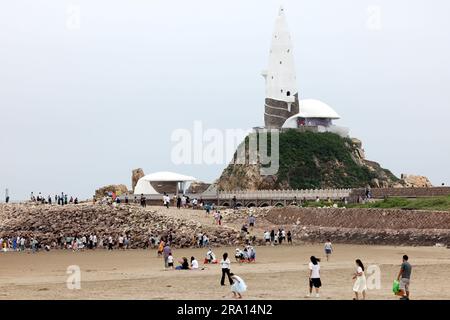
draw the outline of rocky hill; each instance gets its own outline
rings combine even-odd
[[[301,132],[294,130],[289,130],[280,133],[280,167],[277,174],[269,176],[260,175],[261,164],[239,164],[231,163],[224,171],[216,183],[219,190],[236,190],[243,189],[250,190],[273,189],[309,189],[332,188],[356,188],[369,186],[374,187],[385,187],[402,186],[402,181],[395,176],[388,170],[383,168],[377,163],[366,159],[361,141],[356,139],[344,138],[332,133]],[[249,137],[245,141],[248,146]],[[268,148],[270,153],[270,142]]]

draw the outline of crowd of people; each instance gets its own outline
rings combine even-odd
[[[291,231],[285,231],[284,228],[279,228],[276,232],[273,228],[270,232],[267,230],[265,231],[263,237],[266,244],[266,245],[270,245],[274,246],[277,245],[281,245],[286,242],[291,245],[293,244]]]
[[[8,251],[15,252],[30,250],[34,252],[41,250],[49,251],[52,249],[64,249],[76,251],[85,250],[87,249],[92,250],[99,248],[110,250],[116,249],[129,249],[131,245],[131,236],[126,234],[115,236],[110,235],[98,238],[95,234],[86,235],[66,236],[60,235],[52,244],[42,244],[35,236],[27,237],[20,236],[5,238],[0,238],[0,249],[4,252]]]
[[[78,198],[76,197],[70,196],[70,199],[68,195],[63,192],[59,195],[52,196],[48,195],[47,197],[42,195],[39,191],[38,195],[34,195],[34,192],[31,192],[30,199],[30,201],[35,203],[50,204],[64,205],[73,204],[78,204],[79,202]]]
[[[25,238],[27,237],[18,236],[16,237],[4,238],[0,238],[0,251],[4,252],[11,251],[24,251],[28,249],[34,252],[44,248],[47,252],[51,248],[47,245],[41,245],[35,237]]]

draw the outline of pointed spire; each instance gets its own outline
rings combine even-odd
[[[294,101],[294,95],[298,92],[296,82],[296,78],[294,60],[292,49],[291,37],[286,20],[285,10],[281,5],[275,24],[269,56],[269,61],[267,70],[262,73],[266,80],[266,98],[274,99],[279,101],[292,102]]]

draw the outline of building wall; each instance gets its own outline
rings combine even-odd
[[[286,120],[290,117],[298,113],[299,113],[299,104],[298,93],[295,96],[295,102],[291,103],[291,111],[288,110],[288,103],[283,101],[276,100],[269,98],[265,98],[265,112],[264,116],[265,120],[265,127],[269,129],[280,129]]]

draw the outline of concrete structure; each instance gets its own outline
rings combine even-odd
[[[180,192],[185,193],[190,183],[197,180],[197,179],[193,177],[175,173],[171,172],[157,172],[145,176],[140,179],[137,183],[134,192],[135,195],[145,194],[143,195],[155,195],[159,196],[165,193],[172,194],[177,194]]]

